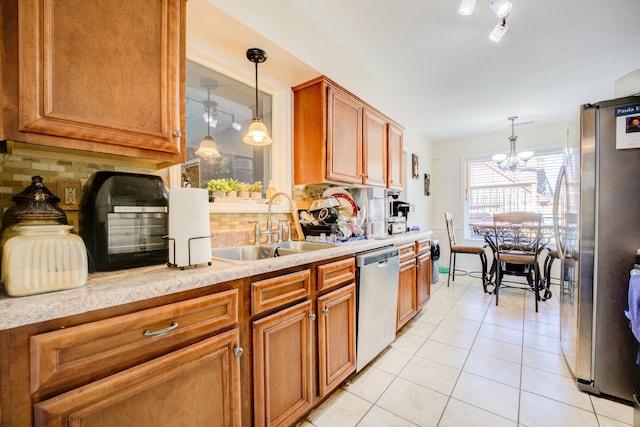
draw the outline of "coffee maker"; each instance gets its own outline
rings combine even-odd
[[[398,200],[392,200],[390,206],[390,211],[391,215],[388,219],[388,230],[389,234],[397,234],[406,232],[408,229],[407,221],[408,217],[408,213],[413,210],[413,204],[404,201]]]

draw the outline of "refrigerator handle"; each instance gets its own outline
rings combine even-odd
[[[559,227],[559,220],[558,216],[560,197],[560,193],[562,188],[563,182],[567,177],[566,171],[566,167],[563,163],[559,172],[554,195],[553,206],[553,224],[554,236],[556,241],[557,251],[560,259],[564,259],[565,255],[564,250],[563,243],[560,238]]]

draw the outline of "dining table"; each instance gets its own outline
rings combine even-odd
[[[496,254],[497,250],[495,238],[496,231],[494,222],[491,220],[470,221],[469,225],[475,235],[483,238],[491,250],[493,258],[486,280],[487,286],[491,286],[495,289],[495,277],[497,269],[497,259]],[[553,225],[541,223],[540,230],[541,241],[539,242],[538,255],[542,252],[553,238],[554,230]],[[539,283],[540,299],[545,300],[549,299],[552,295],[547,282],[541,279],[541,283]],[[494,291],[488,289],[488,293],[493,293]]]

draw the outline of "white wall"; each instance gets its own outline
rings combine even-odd
[[[505,132],[474,136],[465,138],[433,142],[432,177],[432,191],[431,202],[434,236],[440,240],[442,251],[440,265],[448,265],[449,255],[449,247],[444,218],[444,211],[452,212],[454,219],[456,236],[460,244],[480,246],[481,242],[463,240],[462,224],[464,205],[463,197],[464,191],[464,181],[463,159],[469,157],[477,157],[488,156],[500,152],[508,153],[509,145],[508,137],[511,133],[510,123],[505,119]],[[565,147],[569,139],[578,138],[578,120],[569,123],[533,124],[516,125],[514,133],[518,136],[517,145],[518,152],[527,149],[538,151],[550,148]],[[457,268],[479,270],[477,256],[461,256],[457,258]],[[580,110],[576,106],[576,116]]]
[[[414,204],[415,210],[408,215],[408,225],[414,225],[420,227],[421,230],[427,230],[431,229],[433,224],[432,217],[432,203],[433,197],[424,195],[423,175],[426,173],[432,174],[432,144],[420,136],[414,133],[410,130],[405,129],[403,137],[403,149],[405,153],[404,166],[405,179],[404,190],[400,197],[407,202]],[[416,154],[419,159],[419,179],[412,179],[412,154]]]

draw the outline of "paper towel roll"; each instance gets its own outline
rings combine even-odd
[[[172,188],[169,192],[169,263],[180,267],[211,262],[211,244],[209,210],[208,193],[206,189],[190,188]]]

